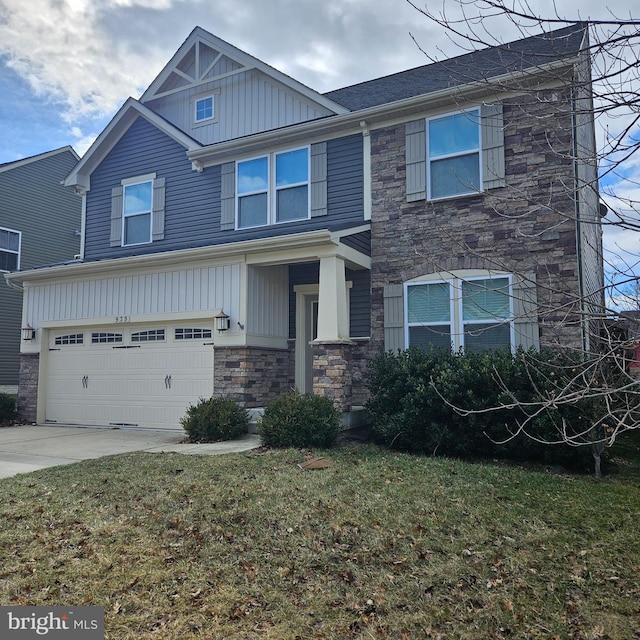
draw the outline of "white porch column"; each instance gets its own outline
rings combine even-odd
[[[319,287],[318,313],[317,342],[349,340],[348,313],[348,301],[344,260],[335,256],[320,258]]]

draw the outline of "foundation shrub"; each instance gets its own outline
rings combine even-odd
[[[272,401],[266,408],[258,424],[258,429],[265,445],[276,447],[330,447],[334,445],[341,430],[341,415],[334,405],[330,398],[311,394],[301,394],[297,390],[293,390]]]
[[[16,401],[15,396],[5,393],[0,393],[0,422],[12,420],[16,417]]]
[[[180,422],[192,441],[211,442],[234,439],[247,432],[250,418],[247,410],[239,406],[235,400],[222,397],[212,397],[208,399],[202,398],[197,404],[189,406],[185,415]]]
[[[505,351],[465,354],[412,348],[401,352],[380,354],[371,364],[368,381],[371,398],[367,405],[375,440],[389,447],[416,453],[467,458],[499,457],[522,461],[536,461],[584,469],[593,462],[590,447],[553,444],[562,440],[563,428],[573,435],[587,431],[599,411],[596,401],[587,400],[540,410],[540,397],[551,397],[586,367],[574,354],[552,352],[518,351],[515,355]]]

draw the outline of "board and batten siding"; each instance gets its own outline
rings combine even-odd
[[[148,107],[201,143],[207,145],[279,128],[328,116],[333,113],[256,70],[251,70],[207,83],[148,102]],[[214,94],[215,118],[208,123],[194,123],[193,108],[193,99],[198,96],[205,96]],[[232,70],[220,67],[219,74]]]
[[[64,283],[29,286],[25,289],[27,317],[36,325],[45,321],[86,320],[127,315],[137,316],[136,321],[144,321],[144,315],[152,322],[154,314],[183,313],[222,309],[236,319],[239,313],[240,265],[236,264],[208,266],[81,280]]]
[[[363,225],[364,219],[363,155],[362,136],[354,135],[327,141],[327,215],[291,222],[241,230],[221,229],[221,166],[208,167],[202,172],[193,171],[183,148],[143,118],[139,118],[91,175],[91,189],[87,195],[85,261],[146,254],[272,237],[321,229],[335,230]],[[148,244],[125,247],[110,247],[111,196],[113,187],[120,185],[122,180],[151,173],[165,180],[165,215],[164,238]]]
[[[274,337],[288,339],[288,266],[282,266],[256,267],[248,267],[248,279],[247,312],[246,327],[248,335]]]

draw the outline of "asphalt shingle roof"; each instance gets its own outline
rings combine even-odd
[[[492,78],[510,72],[521,71],[576,55],[580,49],[584,35],[584,25],[575,24],[565,28],[470,53],[325,93],[326,97],[354,111],[429,93],[479,80]]]

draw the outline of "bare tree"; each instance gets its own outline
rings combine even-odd
[[[581,224],[583,248],[600,256],[600,270],[607,278],[578,292],[560,291],[558,279],[537,277],[539,320],[548,318],[554,326],[580,321],[590,337],[583,345],[571,345],[582,353],[580,368],[560,371],[554,382],[539,391],[535,401],[524,406],[505,384],[506,403],[486,411],[516,407],[527,416],[508,437],[524,434],[536,439],[527,426],[542,412],[563,405],[592,401],[599,411],[589,429],[577,432],[560,423],[554,443],[593,447],[597,473],[603,447],[611,445],[622,432],[640,428],[640,384],[630,363],[640,332],[629,309],[637,309],[640,256],[627,240],[640,231],[640,88],[640,20],[607,12],[604,19],[586,19],[580,16],[565,16],[555,6],[552,15],[539,15],[527,0],[454,0],[441,3],[441,10],[434,10],[431,2],[424,6],[407,0],[421,15],[445,30],[462,54],[491,47],[503,48],[505,56],[518,53],[496,35],[507,32],[520,39],[578,24],[588,35],[580,52],[586,73],[556,79],[571,89],[571,100],[554,101],[535,83],[519,76],[517,80],[500,79],[502,92],[520,95],[519,107],[527,117],[563,119],[568,107],[573,129],[582,122],[595,121],[595,141],[592,145],[574,136],[570,147],[558,131],[546,141],[549,148],[570,162],[583,164],[569,185],[556,182],[544,198],[520,187],[503,190],[491,203],[500,216],[522,216],[512,203],[527,200],[529,209],[537,207],[550,213],[547,230],[530,233],[548,233],[563,220]],[[580,198],[602,215],[602,219],[577,219],[576,209],[559,204]],[[495,88],[497,79],[479,69],[473,71],[451,64],[451,73],[470,74],[459,83],[485,80]],[[600,225],[604,226],[606,235],[619,240],[602,256]],[[415,42],[433,63],[443,57]],[[543,56],[538,58],[539,68],[549,70]],[[532,370],[536,368],[536,358],[526,360]],[[473,243],[466,243],[465,250],[474,252]],[[565,347],[560,330],[558,347]],[[542,100],[545,110],[538,109]]]

